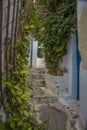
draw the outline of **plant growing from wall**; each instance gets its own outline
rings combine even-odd
[[[70,0],[51,0],[46,1],[40,0],[37,3],[37,11],[39,15],[38,18],[39,19],[38,22],[35,23],[37,28],[36,32],[34,32],[34,36],[37,38],[40,43],[43,43],[44,47],[45,55],[45,59],[47,67],[49,71],[49,73],[54,74],[56,74],[56,72],[59,67],[59,63],[64,55],[66,51],[67,45],[70,39],[73,32],[75,32],[74,26],[76,23],[76,1]]]
[[[29,27],[29,19],[27,22],[25,19],[25,15],[23,11],[23,18],[21,15],[21,27],[20,25],[21,32],[19,31],[21,33],[19,39],[16,40],[14,48],[16,52],[15,59],[15,69],[13,68],[13,64],[11,64],[9,65],[11,73],[11,77],[6,80],[5,73],[4,76],[3,83],[5,86],[5,91],[6,95],[5,102],[5,109],[7,117],[6,125],[6,129],[8,128],[10,130],[44,130],[44,124],[39,124],[35,118],[34,116],[34,112],[29,104],[30,101],[32,100],[31,95],[31,88],[29,86],[28,79],[29,79],[28,75],[29,71],[28,62],[28,58],[29,40],[29,32],[30,34]],[[28,13],[27,11],[26,13]]]
[[[38,123],[34,117],[33,114],[34,114],[29,104],[27,103],[32,100],[30,94],[29,94],[31,90],[31,88],[29,88],[28,83],[28,67],[27,63],[28,63],[27,59],[28,55],[28,41],[26,40],[28,35],[24,35],[23,39],[24,39],[23,41],[17,40],[16,43],[16,50],[17,60],[16,67],[15,71],[14,71],[12,76],[10,80],[9,78],[9,81],[4,83],[8,88],[10,97],[11,98],[10,102],[6,102],[6,112],[10,115],[7,122],[11,124],[10,125],[9,128],[13,130],[15,129],[16,130],[20,130],[18,129],[25,130],[33,130],[31,129],[41,130],[43,126],[38,124]],[[25,28],[27,28],[26,26]]]

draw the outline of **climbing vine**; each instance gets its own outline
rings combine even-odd
[[[16,40],[14,45],[13,48],[14,50],[15,48],[15,66],[8,61],[9,63],[9,77],[7,81],[6,75],[6,71],[4,72],[4,76],[3,83],[5,87],[5,94],[4,107],[6,114],[7,119],[6,122],[6,129],[11,130],[44,130],[44,124],[39,124],[35,118],[34,115],[34,111],[33,111],[31,106],[30,103],[32,101],[31,94],[31,90],[32,90],[28,83],[29,77],[28,75],[29,71],[28,61],[29,53],[28,55],[29,45],[29,40],[30,42],[29,35],[30,34],[29,27],[30,29],[29,25],[30,17],[31,16],[33,7],[30,7],[31,5],[33,6],[33,3],[29,4],[29,2],[33,2],[31,0],[29,1],[26,0],[25,3],[26,6],[25,6],[21,15],[20,16],[19,36]],[[29,18],[28,16],[29,13]],[[10,73],[11,71],[11,75]]]
[[[6,85],[9,91],[10,98],[11,98],[9,102],[7,100],[6,105],[6,110],[7,114],[10,114],[8,119],[7,122],[10,123],[9,128],[13,130],[20,130],[18,129],[25,130],[34,130],[32,129],[40,130],[42,129],[42,125],[39,125],[34,116],[33,117],[33,112],[30,105],[27,103],[32,100],[31,96],[30,95],[31,88],[29,88],[28,81],[28,71],[29,73],[28,64],[28,60],[27,62],[28,54],[28,49],[29,45],[28,42],[29,42],[27,38],[28,36],[28,26],[26,26],[25,29],[25,34],[23,38],[21,39],[24,41],[18,40],[16,42],[16,56],[17,54],[16,68],[12,76],[10,80],[9,78],[9,81],[3,83]]]
[[[36,21],[35,25],[35,29],[34,36],[38,39],[39,43],[43,43],[44,46],[45,56],[46,65],[49,71],[49,73],[53,74],[57,74],[56,73],[59,68],[59,64],[58,64],[61,60],[62,58],[65,54],[67,46],[68,43],[71,38],[72,33],[74,33],[76,28],[75,29],[76,21],[76,0],[75,1],[71,0],[46,0],[48,1],[42,0],[38,0],[37,5],[38,22]]]

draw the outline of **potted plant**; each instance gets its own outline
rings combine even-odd
[[[63,76],[63,70],[61,68],[57,70],[57,76]]]

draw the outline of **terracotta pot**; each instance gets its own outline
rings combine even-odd
[[[58,70],[57,72],[57,76],[63,76],[63,70]]]

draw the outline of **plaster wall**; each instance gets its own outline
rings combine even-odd
[[[78,30],[79,44],[79,48],[81,56],[81,60],[80,75],[80,114],[81,122],[83,126],[83,129],[86,130],[87,130],[87,0],[78,0],[77,5],[79,6],[77,6],[78,22]]]
[[[81,72],[80,77],[80,115],[81,123],[84,129],[85,130],[87,130],[87,71],[82,69],[81,70],[80,74]]]
[[[37,65],[37,54],[38,46],[38,42],[33,39],[32,52],[32,67],[34,67],[34,69]]]
[[[68,91],[69,96],[72,96],[70,97],[76,99],[77,97],[77,57],[76,42],[76,35],[72,35],[72,37],[68,45],[68,50],[67,48],[68,52],[67,50],[67,56],[66,54],[63,58],[63,61],[61,66],[64,67],[66,67],[68,71],[68,74],[67,79],[64,80],[67,80],[67,86],[66,87]]]
[[[77,81],[77,77],[78,79],[77,75],[78,77],[77,72],[77,47],[76,43],[77,45],[76,36],[75,34],[73,37],[73,44],[72,42],[73,46],[72,51],[73,49],[72,54],[72,76],[73,74],[72,79],[72,98],[77,99],[77,84],[78,86]]]

